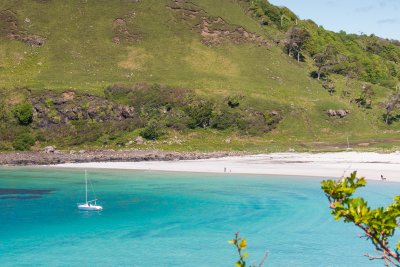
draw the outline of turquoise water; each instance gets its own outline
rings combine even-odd
[[[361,256],[366,252],[373,253],[368,242],[358,237],[359,232],[351,225],[333,221],[329,212],[327,201],[320,190],[319,179],[298,177],[176,173],[132,171],[90,170],[89,175],[101,204],[104,208],[103,212],[84,212],[76,210],[76,203],[84,200],[83,170],[25,168],[0,168],[0,266],[181,266],[233,266],[237,258],[233,246],[227,243],[237,230],[248,239],[249,263],[257,263],[266,251],[270,252],[265,266],[382,266],[381,262],[372,262]],[[373,205],[385,205],[391,202],[392,197],[400,192],[400,185],[386,182],[370,182],[362,192]]]

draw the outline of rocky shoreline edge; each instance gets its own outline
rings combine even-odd
[[[124,150],[120,151],[108,150],[95,150],[91,151],[80,151],[75,153],[60,151],[50,152],[34,152],[30,151],[26,152],[4,152],[0,153],[0,166],[20,166],[43,165],[51,165],[67,163],[103,162],[127,162],[150,161],[166,161],[189,160],[203,159],[218,158],[230,156],[238,156],[247,154],[242,152],[173,152],[160,151]]]

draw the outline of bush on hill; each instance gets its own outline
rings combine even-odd
[[[33,134],[29,133],[23,133],[16,137],[17,138],[13,141],[12,145],[15,150],[21,150],[19,151],[29,150],[35,143],[35,138]]]
[[[23,103],[18,105],[17,105],[14,110],[14,114],[18,121],[21,125],[29,125],[33,120],[33,108],[31,104],[29,103]]]
[[[140,135],[144,138],[150,140],[155,140],[162,136],[164,133],[162,125],[160,123],[153,119],[154,120],[149,121],[145,128],[140,132]]]

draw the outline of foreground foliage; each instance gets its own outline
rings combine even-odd
[[[236,267],[247,267],[245,259],[249,256],[248,252],[245,252],[245,251],[247,247],[247,240],[239,236],[239,232],[236,232],[235,235],[234,239],[228,241],[228,242],[236,247],[238,253],[239,259],[235,264]],[[268,253],[266,253],[258,266],[261,267],[263,266],[265,260],[268,255]],[[251,266],[248,267],[255,267],[255,265]]]
[[[331,212],[336,220],[342,219],[347,223],[352,223],[364,232],[364,237],[371,241],[371,242],[380,256],[365,255],[371,260],[379,259],[383,260],[386,266],[400,266],[400,239],[393,249],[390,243],[390,239],[395,234],[395,230],[400,227],[399,221],[400,217],[400,196],[394,197],[394,203],[386,207],[381,207],[373,209],[369,206],[367,201],[360,197],[352,197],[357,189],[365,186],[366,182],[364,178],[357,178],[355,171],[350,176],[337,181],[331,180],[326,180],[321,182],[322,188],[326,195],[330,203]]]

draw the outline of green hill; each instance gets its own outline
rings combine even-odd
[[[347,147],[347,138],[353,147],[379,147],[395,149],[399,144],[398,134],[400,129],[395,105],[390,114],[389,124],[385,123],[386,103],[399,84],[400,43],[372,36],[361,36],[330,32],[309,21],[300,21],[289,9],[276,7],[262,1],[224,0],[166,0],[76,1],[46,0],[4,1],[0,3],[0,150],[35,149],[54,144],[61,148],[82,147],[110,148],[119,147],[147,149],[152,148],[171,150],[242,150],[258,152],[297,149],[327,149]],[[329,68],[324,66],[321,81],[313,77],[317,69],[314,59],[325,52],[328,45],[335,49]],[[290,32],[294,29],[306,30],[306,40],[301,47],[290,47]],[[24,104],[28,106],[25,116],[32,116],[32,120],[27,122],[22,119]],[[288,46],[300,58],[287,55]],[[140,134],[150,141],[135,140]]]

